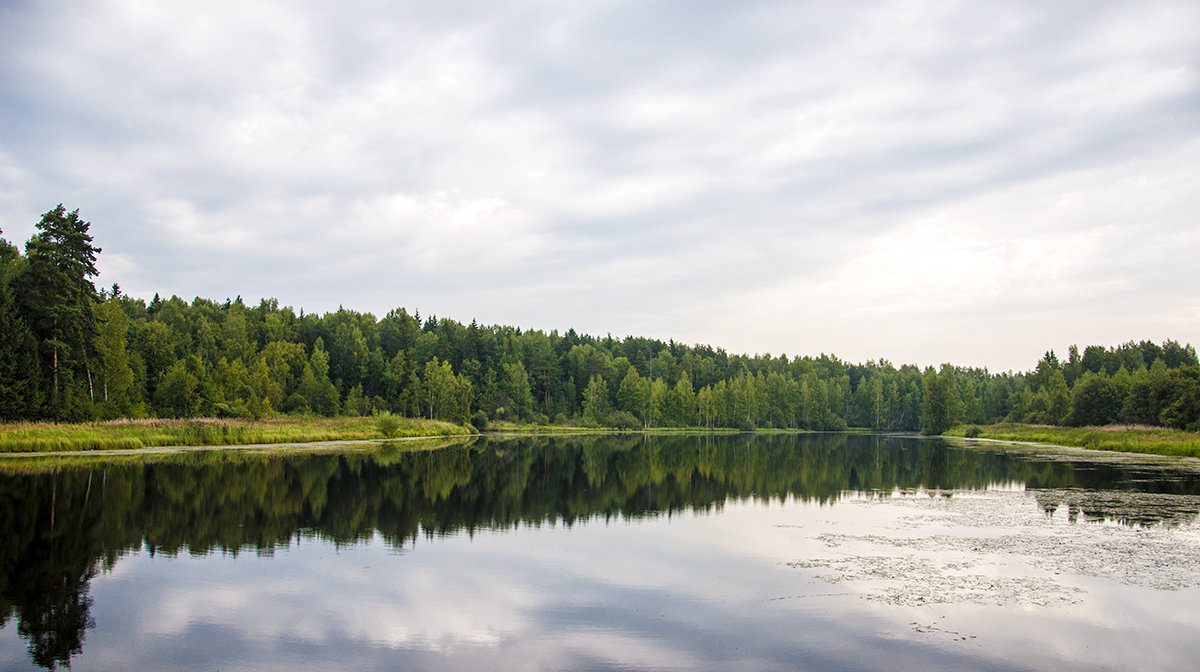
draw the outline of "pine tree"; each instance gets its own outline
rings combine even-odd
[[[0,422],[36,418],[40,410],[40,387],[38,377],[40,371],[37,359],[37,342],[20,312],[10,282],[25,266],[17,248],[0,238]]]
[[[79,218],[78,209],[69,213],[60,204],[43,215],[37,226],[38,231],[26,244],[27,269],[22,280],[22,312],[29,316],[30,326],[38,341],[43,370],[47,376],[51,415],[57,418],[78,415],[79,399],[72,400],[71,395],[77,387],[89,396],[84,403],[89,405],[94,394],[91,378],[92,343],[97,333],[93,308],[98,296],[91,278],[97,275],[95,260],[100,248],[94,246],[88,232],[91,224]]]

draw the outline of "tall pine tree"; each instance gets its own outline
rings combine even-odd
[[[57,419],[75,418],[89,416],[94,390],[91,380],[91,365],[93,342],[97,332],[93,307],[98,298],[92,279],[97,275],[95,260],[100,248],[94,246],[89,223],[80,218],[77,210],[67,213],[60,204],[43,215],[35,234],[26,245],[27,266],[22,278],[21,303],[39,347],[41,366],[46,378],[49,415]]]

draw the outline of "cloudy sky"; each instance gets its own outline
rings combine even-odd
[[[1193,0],[954,2],[387,2],[383,0],[169,3],[120,0],[62,4],[11,0],[0,7],[0,225],[7,240],[24,243],[42,213],[61,202],[89,220],[101,253],[99,285],[118,283],[132,296],[272,297],[312,313],[347,307],[380,315],[398,306],[460,320],[711,344],[737,353],[837,354],[851,361],[942,362],[1024,371],[1048,348],[1170,338],[1200,344],[1200,4]]]

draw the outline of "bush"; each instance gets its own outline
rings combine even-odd
[[[390,438],[396,433],[400,426],[400,419],[390,412],[385,411],[376,415],[376,425],[386,438]]]
[[[965,428],[964,433],[964,437],[969,438],[976,438],[980,435],[982,430],[976,425],[970,425]]]
[[[482,410],[477,410],[471,417],[471,425],[480,431],[484,431],[489,421],[487,414]]]
[[[608,424],[613,428],[625,430],[642,429],[642,423],[632,414],[626,411],[614,411],[609,417]]]

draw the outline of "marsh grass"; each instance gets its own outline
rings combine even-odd
[[[1069,446],[1099,450],[1179,456],[1200,457],[1200,433],[1183,431],[1159,427],[1136,425],[1120,425],[1081,427],[1060,427],[1044,425],[1028,425],[1009,423],[979,426],[978,438]],[[947,436],[966,436],[970,427],[960,426],[946,432]]]
[[[121,420],[75,424],[35,423],[0,424],[0,452],[33,452],[132,449],[153,447],[296,443],[327,441],[377,439],[381,433],[375,418],[367,417],[326,418],[304,417],[288,417],[258,420],[200,418],[183,420]],[[469,434],[468,428],[446,422],[396,417],[393,437],[446,436]]]
[[[78,468],[94,468],[100,465],[155,464],[211,465],[225,463],[241,464],[258,463],[286,456],[290,458],[298,454],[315,455],[335,453],[341,455],[362,455],[381,465],[393,464],[408,453],[433,451],[451,446],[468,444],[476,439],[478,435],[454,435],[449,436],[364,443],[351,443],[333,442],[307,445],[287,444],[267,444],[236,448],[219,446],[189,447],[134,453],[95,451],[85,455],[74,452],[66,455],[50,453],[20,455],[10,454],[0,458],[0,474],[32,474]]]

